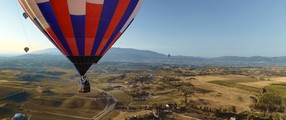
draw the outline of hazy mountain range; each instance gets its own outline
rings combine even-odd
[[[111,48],[107,53],[100,61],[101,62],[122,62],[145,63],[168,64],[180,64],[203,65],[233,65],[237,66],[242,65],[246,66],[245,65],[249,66],[254,65],[286,65],[286,57],[264,57],[258,56],[248,57],[228,56],[213,58],[192,57],[190,56],[175,56],[167,57],[167,55],[147,50],[141,50],[125,48]],[[24,55],[17,56],[13,57],[0,58],[0,60],[8,59],[12,60],[15,59],[19,60],[23,59],[28,60],[36,60],[34,59],[43,60],[64,60],[68,61],[68,59],[63,56],[57,49],[53,48],[49,49],[47,49],[38,51]]]

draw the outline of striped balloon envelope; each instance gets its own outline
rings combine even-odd
[[[68,57],[70,61],[74,64],[81,76],[83,76],[88,70],[93,63],[97,63],[101,58],[111,47],[124,32],[133,21],[140,9],[143,2],[143,0],[19,0],[19,2],[26,13],[39,29],[61,52]]]

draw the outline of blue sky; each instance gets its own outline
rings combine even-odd
[[[176,55],[199,56],[203,57],[232,56],[286,56],[286,5],[286,0],[196,0],[145,0],[141,10],[133,23],[121,38],[117,42],[114,46],[124,48],[131,48],[156,51],[162,53]],[[19,12],[17,9],[15,0],[1,0],[0,9],[0,13],[1,17],[0,22],[0,53],[13,53],[22,52],[25,46],[29,46],[28,42],[29,39],[33,51],[53,47],[53,46],[37,29],[29,20],[25,20],[18,15],[23,13],[21,9],[18,5]],[[28,40],[26,38],[20,20],[22,20],[27,36]]]

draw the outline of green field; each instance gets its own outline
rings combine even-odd
[[[92,86],[96,87],[96,88],[104,90],[104,89],[108,89],[108,86],[107,86],[100,84],[92,84]]]
[[[246,79],[237,79],[235,80],[221,80],[209,81],[209,83],[211,83],[221,85],[223,86],[232,87],[240,89],[245,90],[252,92],[259,93],[261,92],[261,89],[255,87],[239,84],[237,83],[250,83],[251,85],[251,82],[255,82],[258,80]]]
[[[131,100],[132,100],[130,96],[124,93],[123,91],[119,90],[115,90],[108,92],[111,93],[113,96],[114,94],[114,96],[117,100],[120,106],[121,105],[126,105],[130,104]]]
[[[133,100],[132,105],[137,106],[142,106],[140,107],[147,105],[159,104],[163,104],[164,106],[164,104],[173,103],[177,100],[180,99],[182,99],[181,94],[179,94],[179,92],[175,90],[170,90],[172,91],[164,91],[168,93],[165,94],[156,96],[155,98],[151,98],[150,100],[146,101],[134,101]],[[161,92],[160,92],[161,94],[163,93]],[[159,101],[161,102],[158,102]]]

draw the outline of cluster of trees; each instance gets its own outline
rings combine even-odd
[[[255,111],[257,110],[261,112],[253,112],[249,113],[246,119],[252,120],[253,119],[273,120],[279,120],[280,118],[280,117],[277,112],[284,113],[285,109],[285,108],[283,105],[281,96],[274,92],[269,92],[264,88],[260,97],[257,99],[253,97],[250,98],[253,100],[253,105],[250,106],[250,108],[251,108]]]
[[[249,113],[247,117],[244,119],[251,120],[281,120],[279,115],[278,114],[274,115],[272,115],[268,113]]]
[[[126,120],[162,120],[159,118],[157,118],[151,113],[147,114],[138,116],[135,115],[134,117],[130,117],[124,119]]]
[[[140,97],[145,96],[149,96],[150,93],[146,91],[143,91],[133,90],[127,93],[129,94],[129,95],[133,97]]]
[[[127,83],[131,84],[140,83],[148,83],[146,84],[152,83],[153,79],[154,81],[154,76],[150,75],[141,75],[143,76],[138,76],[131,78],[131,80]]]
[[[144,110],[151,110],[157,108],[153,106],[155,105],[143,105],[139,106],[125,105],[123,103],[119,102],[117,102],[116,107],[116,109],[125,110],[131,111]]]
[[[260,110],[264,112],[281,112],[281,113],[285,111],[285,108],[282,103],[282,98],[279,96],[273,93],[267,92],[263,94],[258,100],[254,107],[256,109]]]
[[[174,77],[163,77],[162,76],[161,81],[165,82],[163,81],[167,82],[176,81],[180,81],[182,80]]]
[[[38,71],[40,72],[36,72],[40,74],[45,74],[55,76],[61,76],[65,74],[66,74],[66,72],[58,71]]]
[[[195,113],[207,116],[212,116],[217,118],[221,118],[230,119],[228,118],[236,116],[240,118],[244,116],[240,115],[237,115],[236,113],[237,111],[235,106],[231,106],[224,108],[214,108],[206,106],[198,106],[190,104],[186,105],[185,107],[181,107],[178,112],[180,112]]]

